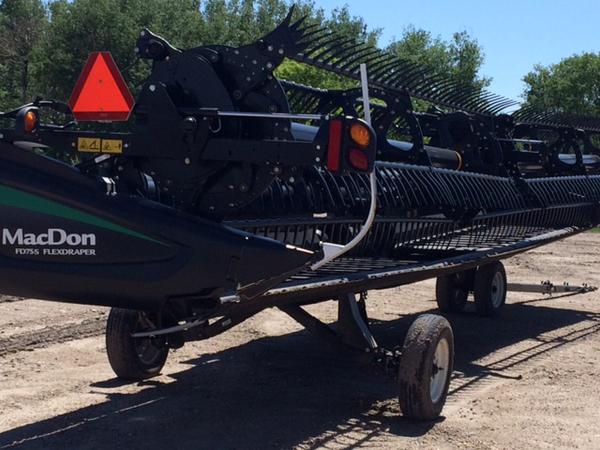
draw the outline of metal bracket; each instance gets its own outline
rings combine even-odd
[[[547,295],[569,293],[578,294],[593,292],[599,289],[596,287],[585,283],[582,285],[571,285],[570,283],[566,282],[561,285],[556,285],[549,281],[544,281],[539,284],[509,283],[506,290],[514,292],[537,293]]]
[[[297,305],[292,305],[280,306],[279,308],[297,322],[303,326],[309,331],[322,338],[335,344],[342,344],[369,353],[373,353],[377,351],[379,347],[367,324],[366,311],[364,307],[364,299],[361,295],[361,300],[357,302],[355,294],[344,294],[338,298],[338,319],[335,329],[324,323],[307,312],[301,307]]]

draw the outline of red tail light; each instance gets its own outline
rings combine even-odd
[[[350,150],[348,157],[350,163],[353,168],[362,171],[367,171],[369,168],[369,159],[367,155],[363,150],[354,148]]]
[[[327,166],[329,171],[336,172],[340,171],[341,159],[343,122],[339,120],[334,120],[330,122],[329,135],[329,140],[327,160]]]

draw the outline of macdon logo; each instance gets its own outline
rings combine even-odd
[[[5,228],[2,233],[2,245],[37,246],[78,246],[91,247],[96,246],[96,234],[85,234],[67,233],[64,229],[54,228],[48,229],[47,233],[42,233],[38,234],[32,233],[25,233],[23,229],[19,228],[13,232]]]

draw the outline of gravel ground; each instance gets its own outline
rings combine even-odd
[[[221,449],[316,448],[339,449],[362,448],[475,448],[479,449],[550,448],[600,448],[600,292],[549,299],[535,294],[510,293],[503,318],[479,319],[471,310],[463,315],[448,315],[456,334],[456,370],[444,416],[436,423],[411,423],[398,416],[393,379],[380,371],[356,362],[322,344],[278,310],[268,310],[225,334],[209,341],[189,344],[171,355],[161,376],[143,383],[125,384],[115,379],[106,360],[103,335],[107,309],[0,297],[0,448],[34,449],[165,448]],[[506,262],[509,281],[538,283],[543,280],[600,285],[600,234],[587,233],[516,257]],[[435,311],[433,280],[390,290],[370,293],[368,307],[375,336],[384,346],[400,343],[416,314]],[[335,317],[336,305],[331,302],[310,306],[311,312],[328,321]]]

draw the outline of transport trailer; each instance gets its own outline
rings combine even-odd
[[[292,12],[279,27],[256,42],[237,48],[213,45],[182,51],[147,29],[142,31],[134,48],[139,57],[152,61],[152,69],[135,102],[109,53],[91,54],[68,104],[41,99],[0,115],[0,292],[11,295],[111,307],[106,332],[107,357],[116,374],[123,379],[141,380],[161,372],[169,352],[189,342],[215,337],[265,309],[276,307],[317,335],[385,367],[397,377],[399,403],[405,418],[433,420],[442,412],[453,370],[454,346],[452,330],[445,317],[427,314],[418,318],[395,348],[383,349],[369,331],[365,293],[437,277],[436,297],[441,312],[461,312],[471,291],[479,315],[499,315],[505,302],[508,281],[501,260],[592,228],[599,223],[600,175],[599,122],[592,118],[574,118],[524,111],[509,115],[502,113],[514,103],[484,91],[469,92],[419,67],[361,43],[342,40],[326,30],[292,21]],[[357,81],[355,90],[324,90],[278,80],[274,72],[286,57]],[[310,315],[302,306],[330,300],[338,301],[338,322],[333,328]],[[118,131],[106,124],[83,128],[77,122],[129,121]],[[433,105],[428,112],[414,112],[412,98],[423,99]]]

